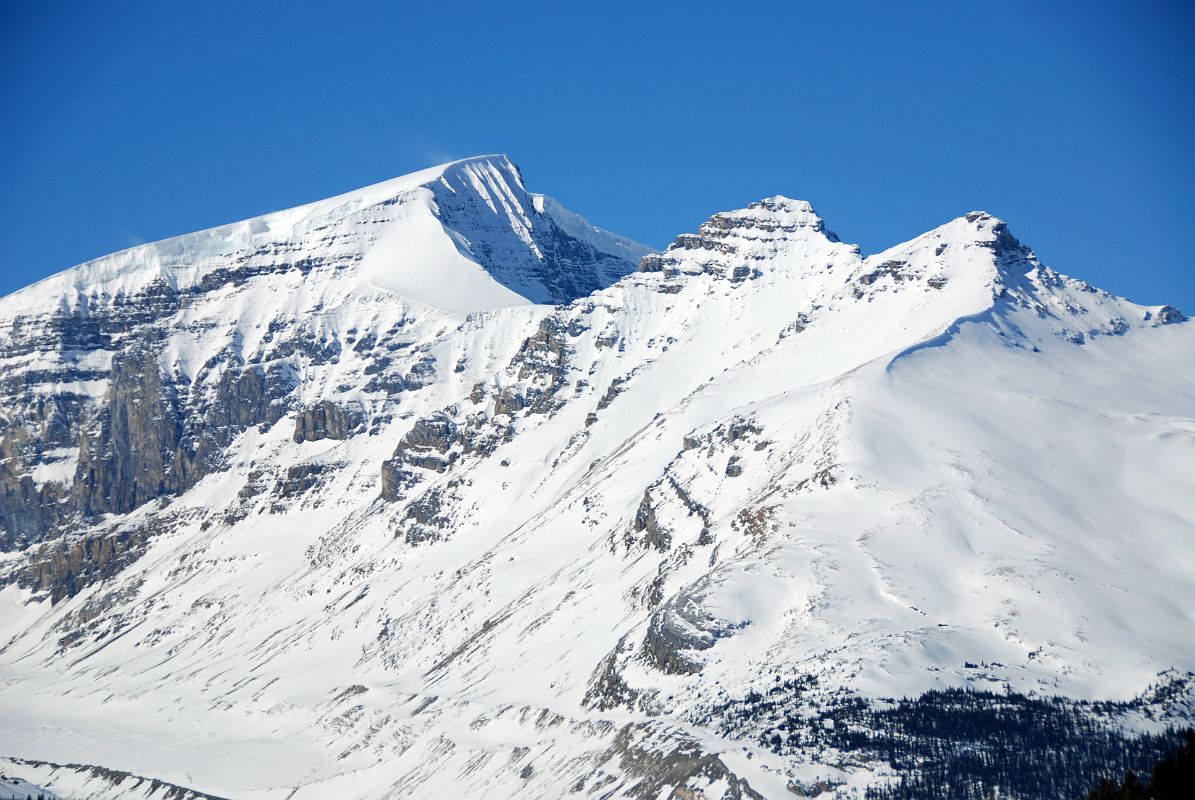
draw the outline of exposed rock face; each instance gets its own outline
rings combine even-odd
[[[764,796],[755,791],[746,780],[734,774],[720,757],[707,753],[699,743],[691,740],[678,742],[672,749],[662,748],[643,734],[647,733],[641,726],[627,725],[617,733],[609,754],[616,758],[623,773],[637,779],[627,796],[643,800],[657,798],[671,787],[675,787],[667,796],[679,800],[697,800],[706,796],[699,786],[712,785],[725,786],[719,800],[764,800]]]
[[[128,334],[178,310],[178,294],[158,280],[134,296],[119,295],[107,303],[81,302],[72,308],[39,308],[35,305],[18,304],[9,318],[0,315],[0,341],[4,342],[0,365],[0,447],[6,456],[0,467],[0,548],[24,547],[44,538],[73,516],[79,503],[91,492],[69,489],[78,470],[85,441],[101,435],[91,388],[106,381],[113,358],[109,354]],[[124,364],[134,371],[146,359],[132,348]],[[139,377],[121,381],[121,397],[134,393]],[[49,474],[40,481],[32,477],[45,470]],[[69,495],[69,505],[61,502]]]
[[[409,544],[418,544],[438,541],[446,537],[451,521],[450,514],[455,497],[452,491],[454,486],[451,482],[447,485],[433,487],[408,505],[404,518],[404,539]]]
[[[775,253],[775,248],[767,245],[814,234],[829,243],[838,243],[837,237],[825,229],[824,223],[807,202],[780,197],[774,197],[750,204],[746,209],[716,214],[700,226],[699,234],[681,234],[662,254],[648,254],[640,260],[639,271],[645,273],[660,272],[669,277],[702,274],[712,275],[736,283],[749,279],[758,279],[763,274],[748,263],[730,263],[736,261],[751,261],[759,258],[759,253],[744,253],[744,244],[756,251],[761,245]]]
[[[79,466],[76,475],[75,491],[80,511],[88,516],[106,513],[125,513],[176,488],[172,467],[182,434],[179,401],[175,387],[163,381],[154,349],[148,346],[138,346],[113,358],[108,391],[98,422],[98,429],[84,429],[81,434]]]
[[[25,463],[29,434],[27,429],[8,430],[0,440],[0,551],[19,549],[42,538],[45,532],[56,527],[64,516],[62,501],[68,495],[64,484],[49,482],[38,485],[29,473],[31,468]],[[31,456],[37,459],[37,446],[33,444]]]
[[[467,456],[482,458],[491,454],[500,444],[510,441],[515,432],[509,424],[493,420],[478,414],[461,414],[456,405],[419,419],[400,441],[390,458],[381,464],[381,497],[389,503],[403,498],[402,491],[424,479],[428,473],[439,475],[447,472],[463,458]]]
[[[425,183],[397,181],[363,190],[356,199],[315,205],[304,220],[268,227],[253,221],[137,248],[84,265],[4,301],[0,320],[0,552],[67,535],[90,536],[102,515],[128,513],[155,499],[177,497],[209,475],[228,468],[226,450],[241,434],[254,429],[263,434],[293,411],[293,441],[344,440],[363,431],[374,407],[374,425],[385,425],[402,393],[418,391],[436,381],[436,359],[407,332],[441,324],[372,294],[340,299],[338,285],[355,280],[381,231],[418,206],[474,245],[468,254],[497,281],[535,301],[564,302],[598,289],[631,271],[646,248],[594,228],[549,198],[525,193],[517,169],[502,157],[446,165],[440,179]],[[303,403],[295,392],[311,370],[341,371],[343,386],[365,393],[363,399],[318,398]],[[325,321],[325,303],[340,303],[345,320],[373,322],[346,328]],[[295,475],[277,485],[284,494],[302,493],[313,478]],[[504,209],[491,206],[495,190],[516,204]],[[298,305],[286,295],[300,285],[306,287]],[[64,584],[55,597],[75,591],[60,570]],[[414,448],[413,463],[435,468],[429,457],[421,461]],[[393,493],[386,477],[382,494]]]
[[[288,467],[284,478],[279,484],[275,493],[280,498],[293,498],[305,493],[321,484],[321,479],[334,465],[315,462],[293,465]]]
[[[409,466],[443,474],[459,457],[466,440],[456,422],[444,412],[417,421],[400,442],[391,458],[382,464],[382,498],[391,502],[399,499],[402,486],[412,481],[410,477],[404,478],[404,467]]]
[[[500,393],[495,399],[494,415],[503,414],[512,416],[523,410],[530,414],[550,414],[560,403],[556,395],[566,382],[570,349],[566,341],[567,331],[565,323],[554,316],[543,318],[535,333],[523,342],[510,367],[524,384],[517,389],[508,389]]]
[[[400,498],[402,488],[418,481],[419,477],[404,467],[411,467],[443,474],[464,455],[487,455],[503,442],[510,440],[514,432],[509,423],[496,422],[494,418],[523,418],[534,415],[550,416],[567,402],[562,393],[568,382],[570,347],[567,340],[588,330],[577,321],[565,322],[554,313],[541,319],[534,333],[524,339],[505,367],[502,388],[491,390],[485,382],[474,384],[468,395],[469,404],[477,406],[492,400],[488,418],[484,413],[462,414],[455,405],[417,421],[381,467],[381,493],[384,500],[392,502]]]
[[[631,688],[620,673],[620,662],[635,646],[628,641],[629,636],[623,636],[612,651],[599,662],[590,681],[583,703],[584,707],[602,711],[607,711],[617,708],[637,709],[640,705],[643,693]]]
[[[184,311],[202,306],[208,293],[243,284],[251,277],[280,274],[292,269],[308,272],[315,264],[282,262],[250,264],[265,254],[229,254],[230,265],[210,271],[200,282],[182,289],[159,277],[109,294],[103,285],[69,289],[64,296],[44,298],[49,308],[13,296],[0,320],[5,343],[0,364],[0,427],[8,447],[20,442],[36,442],[36,448],[21,452],[24,471],[70,459],[76,470],[51,470],[54,478],[33,489],[8,464],[0,468],[0,522],[5,550],[55,534],[67,519],[127,511],[152,498],[185,490],[218,464],[221,449],[245,427],[279,419],[286,405],[267,408],[294,388],[293,374],[279,364],[224,371],[218,360],[202,370],[201,380],[220,375],[212,397],[205,396],[201,407],[186,408],[192,388],[182,375],[164,373],[162,354],[172,336],[193,337],[199,331],[179,330],[169,321]],[[71,506],[62,509],[60,499],[68,495]]]
[[[11,770],[29,773],[42,784],[55,786],[63,781],[63,776],[69,776],[67,780],[86,782],[98,796],[135,796],[151,800],[228,800],[223,797],[198,791],[162,780],[100,766],[74,763],[66,764],[27,759],[12,758],[0,760],[0,765],[7,765]],[[30,791],[29,797],[42,796],[40,790],[37,794]],[[61,797],[46,791],[45,797]]]
[[[706,597],[711,585],[708,576],[691,587],[676,594],[653,612],[644,641],[644,651],[652,664],[665,673],[681,675],[701,672],[702,664],[695,656],[697,652],[710,649],[720,639],[731,636],[746,624],[720,620],[705,607]]]
[[[204,399],[208,401],[202,407],[193,392],[184,424],[180,450],[172,466],[174,492],[184,491],[206,475],[223,467],[223,451],[240,434],[253,427],[269,428],[284,417],[290,409],[291,396],[298,384],[293,362],[254,363],[242,366],[239,361],[232,361],[221,373],[213,394]]]
[[[115,575],[142,555],[151,536],[160,529],[147,525],[130,529],[91,533],[83,536],[44,543],[32,549],[27,558],[10,577],[19,585],[41,595],[47,595],[53,603],[74,595],[86,588]]]
[[[24,374],[25,390],[11,392],[3,401],[20,412],[10,417],[0,445],[19,457],[0,466],[0,513],[6,548],[41,540],[56,533],[69,521],[83,522],[106,513],[126,513],[157,497],[178,495],[221,466],[223,450],[236,436],[251,426],[273,424],[287,412],[287,397],[296,384],[292,369],[287,364],[226,364],[219,358],[200,371],[196,384],[217,377],[210,389],[195,396],[195,385],[163,372],[162,354],[167,345],[167,329],[158,323],[162,316],[180,310],[178,296],[155,282],[141,296],[120,296],[112,309],[96,309],[97,320],[84,315],[91,304],[82,306],[65,325],[61,315],[51,316],[50,329],[63,332],[59,342],[33,331],[24,317],[18,317],[10,329],[28,337],[14,353],[40,352],[44,358],[85,346],[115,350],[106,369],[83,372],[72,367]],[[46,455],[64,453],[56,461],[75,465],[69,472],[54,470],[54,478],[37,486],[28,475],[13,474],[14,460],[28,470],[49,462]],[[27,393],[38,386],[103,384],[104,393],[90,398],[72,390],[35,399]],[[85,360],[78,352],[68,352],[69,361]],[[36,449],[22,448],[21,442],[37,441]],[[98,361],[103,351],[98,349],[86,358]],[[187,294],[185,303],[196,303],[196,294]]]
[[[298,443],[326,439],[345,440],[355,433],[365,422],[363,411],[359,407],[346,406],[325,400],[300,412],[297,416],[293,440]]]
[[[634,530],[642,534],[644,542],[659,551],[665,551],[669,549],[671,541],[671,534],[662,526],[657,517],[649,488],[645,491],[641,502],[636,512],[633,523]]]
[[[1182,312],[1177,308],[1168,305],[1164,305],[1152,316],[1159,325],[1173,324],[1184,321],[1186,318]]]

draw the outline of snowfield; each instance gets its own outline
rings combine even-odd
[[[777,196],[716,216],[660,254],[596,228],[549,198],[528,193],[514,164],[499,156],[460,161],[309,206],[125,251],[63,272],[0,301],[4,488],[21,502],[0,509],[13,537],[0,572],[0,771],[67,797],[372,798],[738,797],[850,796],[895,777],[890,764],[830,747],[768,747],[778,729],[761,714],[731,725],[727,707],[792,680],[814,681],[805,716],[847,695],[872,703],[952,688],[1133,703],[1116,724],[1141,733],[1195,718],[1189,676],[1195,665],[1195,329],[1175,308],[1140,306],[1042,266],[996,217],[977,211],[872,257],[835,238],[808,203]],[[15,510],[46,503],[42,529]],[[261,403],[245,386],[249,372],[265,387]]]

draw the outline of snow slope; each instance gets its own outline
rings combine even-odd
[[[572,276],[577,283],[607,284],[650,249],[596,228],[551,199],[526,193],[518,169],[506,156],[481,156],[438,166],[304,206],[121,251],[61,272],[0,300],[0,318],[13,318],[34,309],[71,308],[106,298],[134,296],[159,281],[178,291],[191,289],[232,262],[240,267],[276,267],[279,254],[336,263],[343,270],[370,256],[362,282],[407,291],[402,299],[434,306],[451,295],[453,309],[468,311],[534,302],[558,302],[572,298],[557,289],[559,267],[545,243],[561,233],[597,257],[587,273]]]
[[[811,781],[842,797],[887,774],[885,765],[830,752],[769,750],[757,729],[728,727],[725,706],[791,677],[816,677],[824,699],[839,691],[874,700],[963,686],[1125,701],[1195,668],[1195,596],[1195,332],[1174,308],[1139,306],[1045,268],[996,218],[978,211],[867,259],[831,234],[809,204],[777,196],[714,217],[658,255],[593,228],[545,197],[527,194],[509,161],[488,158],[458,163],[315,205],[101,259],[8,298],[0,319],[146,291],[159,278],[179,290],[200,284],[231,252],[250,252],[258,235],[325,248],[314,270],[264,270],[145,323],[163,332],[151,362],[173,389],[137,395],[189,419],[227,401],[221,375],[275,369],[294,376],[268,415],[228,437],[218,462],[194,482],[125,510],[83,520],[88,536],[139,543],[123,567],[55,594],[55,540],[0,561],[0,755],[42,763],[96,765],[226,798],[557,797],[786,797]],[[90,772],[6,761],[5,771],[68,796],[119,797]],[[100,377],[78,426],[126,398]],[[1191,714],[1186,694],[1137,726]],[[644,255],[637,273],[617,266]]]

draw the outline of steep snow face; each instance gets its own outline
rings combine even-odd
[[[630,270],[650,249],[596,228],[552,202],[555,213],[544,213],[542,196],[527,194],[518,169],[506,156],[485,156],[449,163],[301,207],[125,250],[75,267],[0,300],[0,320],[27,316],[31,311],[76,310],[89,305],[134,297],[162,283],[174,292],[201,291],[232,278],[293,269],[307,271],[329,263],[350,274],[338,282],[352,284],[353,265],[372,254],[379,242],[392,245],[385,253],[374,254],[369,277],[385,281],[388,273],[418,273],[396,283],[401,290],[414,280],[421,285],[457,288],[453,305],[468,311],[531,302],[566,302],[612,282]],[[424,298],[417,294],[404,294],[402,299],[436,306],[437,294]]]
[[[6,433],[9,453],[37,452],[39,491],[80,499],[75,535],[0,560],[0,748],[6,772],[47,787],[112,797],[81,764],[106,767],[226,797],[433,797],[452,792],[497,797],[793,796],[793,790],[843,795],[893,773],[875,753],[781,742],[813,741],[828,708],[956,686],[1060,694],[1077,699],[1130,699],[1163,684],[1116,721],[1142,728],[1191,718],[1195,647],[1187,636],[1195,595],[1190,533],[1195,527],[1195,332],[1175,308],[1139,306],[1048,269],[994,217],[977,211],[873,257],[837,240],[808,203],[777,196],[713,218],[609,285],[582,296],[569,271],[581,252],[623,259],[637,250],[522,188],[515,172],[487,159],[426,176],[354,267],[359,282],[311,295],[301,273],[220,289],[212,303],[175,309],[138,358],[115,336],[116,370],[76,424],[109,450],[40,433]],[[562,290],[576,299],[553,308],[486,297],[484,310],[460,317],[418,263],[464,278],[470,263],[515,297]],[[759,701],[795,683],[805,687],[782,708]],[[117,508],[96,487],[121,488],[138,502]],[[595,286],[614,276],[603,257],[589,255]],[[78,459],[71,485],[60,479],[73,452]],[[175,434],[150,421],[180,419]],[[450,232],[444,248],[429,220]],[[68,335],[38,327],[49,342]]]

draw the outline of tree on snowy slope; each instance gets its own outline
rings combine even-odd
[[[1097,788],[1087,795],[1087,800],[1182,800],[1189,797],[1195,784],[1195,730],[1188,729],[1183,736],[1184,744],[1176,753],[1160,760],[1156,765],[1149,781],[1143,784],[1133,771],[1126,772],[1124,779],[1118,784],[1105,778]]]

